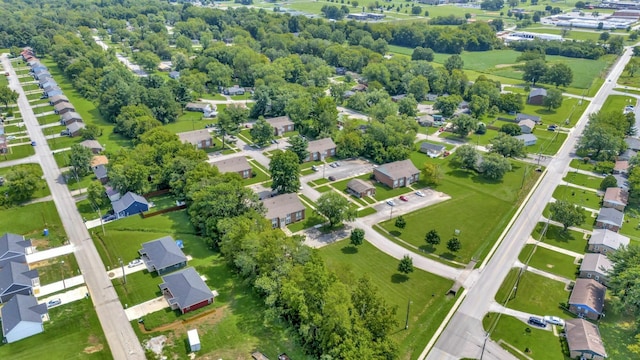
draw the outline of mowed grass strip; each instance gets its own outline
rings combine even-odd
[[[588,243],[583,233],[571,230],[563,231],[563,228],[555,225],[549,225],[546,230],[542,241],[548,244],[578,253],[585,253],[588,247]],[[531,236],[536,240],[541,240],[541,233],[547,223],[539,222]]]
[[[61,221],[54,204],[52,201],[44,202],[21,206],[16,206],[0,210],[0,228],[4,232],[9,232],[19,234],[31,239],[38,250],[42,250],[62,245],[66,238],[66,234],[62,226]],[[44,236],[43,231],[46,227],[49,231],[49,236]]]
[[[588,175],[574,171],[573,172],[569,171],[563,180],[570,183],[582,186],[596,190],[598,190],[602,181],[605,177],[593,175]]]
[[[571,256],[542,247],[535,247],[535,251],[531,257],[531,255],[535,245],[531,244],[526,244],[520,254],[519,259],[522,263],[526,263],[528,260],[528,265],[540,270],[569,279],[574,279],[579,266],[575,262],[576,258]]]
[[[496,299],[500,304],[504,304],[504,300],[508,298],[507,307],[516,310],[539,315],[552,315],[562,317],[568,316],[560,307],[560,303],[567,303],[570,293],[565,289],[565,283],[550,279],[530,272],[524,271],[517,284],[515,280],[520,269],[514,268],[506,278],[501,287],[496,295]],[[517,291],[513,292],[514,287]]]
[[[553,194],[553,198],[559,200],[565,200],[576,204],[581,206],[597,210],[600,208],[602,202],[602,198],[596,193],[588,190],[580,189],[574,187],[563,185],[559,185],[555,190]]]

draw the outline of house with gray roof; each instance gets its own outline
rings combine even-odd
[[[347,184],[347,191],[358,198],[362,198],[368,196],[375,196],[376,190],[374,185],[367,181],[360,179],[356,178],[351,180]]]
[[[537,142],[537,138],[535,135],[531,134],[521,134],[513,137],[523,142],[524,144],[524,146],[531,146],[536,144]]]
[[[336,152],[336,145],[330,137],[321,139],[310,141],[309,140],[307,150],[309,154],[305,160],[306,161],[318,161],[330,157],[335,156]]]
[[[57,96],[53,96],[49,97],[49,104],[51,105],[55,105],[61,102],[69,102],[69,99],[64,95],[55,95]]]
[[[629,160],[637,155],[637,151],[635,151],[630,149],[626,149],[624,152],[617,157],[617,160],[629,161]]]
[[[160,275],[171,272],[186,266],[187,258],[175,241],[170,235],[162,238],[147,242],[142,244],[142,248],[139,253],[149,272],[156,272]]]
[[[169,76],[171,79],[175,79],[176,80],[180,78],[180,72],[176,71],[171,71],[170,73],[169,71]]]
[[[583,319],[569,319],[565,321],[565,330],[567,343],[570,354],[570,358],[575,359],[592,359],[601,360],[607,358],[607,354],[597,325]]]
[[[47,67],[38,61],[36,62],[32,62],[31,66],[28,62],[28,66],[30,66],[30,68],[29,72],[32,73],[34,73],[40,71],[47,70]]]
[[[48,94],[53,92],[57,90],[61,90],[61,89],[57,84],[53,84],[45,87],[43,89],[44,94]]]
[[[403,160],[381,165],[374,169],[373,174],[376,180],[386,185],[391,188],[405,187],[419,180],[420,170],[417,169],[410,160]]]
[[[104,149],[100,143],[96,140],[85,140],[80,143],[80,145],[91,150],[93,154],[97,154],[101,153]]]
[[[9,261],[0,270],[0,303],[5,303],[17,294],[32,295],[34,287],[40,286],[38,271],[36,270],[30,270],[28,264]]]
[[[579,277],[582,278],[593,279],[606,286],[608,282],[608,273],[613,269],[613,265],[606,255],[595,253],[586,253],[581,263]]]
[[[419,151],[426,154],[431,158],[436,158],[440,156],[445,150],[445,146],[439,144],[435,144],[427,142],[423,142],[420,146],[420,150]]]
[[[38,70],[34,71],[32,75],[33,75],[34,79],[38,80],[42,78],[47,77],[51,78],[52,77],[49,71],[45,68],[39,68]]]
[[[39,87],[43,89],[52,87],[56,87],[59,85],[51,78],[43,78],[38,80]]]
[[[83,120],[81,116],[81,115],[74,111],[70,111],[72,112],[67,112],[63,114],[61,114],[61,119],[60,121],[61,125],[68,125],[75,122],[82,122]],[[57,106],[63,103],[60,103],[55,106]]]
[[[185,269],[162,277],[163,282],[159,286],[165,298],[173,310],[178,310],[183,314],[203,307],[212,304],[217,293],[211,291],[205,282],[192,266]]]
[[[182,132],[177,134],[181,142],[186,143],[192,144],[198,149],[204,149],[212,147],[214,145],[213,138],[210,132],[206,129],[197,130],[184,132]]]
[[[595,228],[607,229],[613,231],[618,232],[622,226],[624,219],[624,213],[616,209],[612,208],[605,208],[601,208],[595,224]]]
[[[64,92],[60,89],[55,89],[48,92],[46,92],[43,94],[47,97],[50,97],[58,95],[62,95],[63,93]]]
[[[245,90],[244,88],[237,85],[234,85],[234,86],[222,89],[222,94],[232,96],[240,95],[244,95],[245,94]]]
[[[640,151],[640,139],[633,137],[625,137],[625,139],[624,140],[627,145],[627,148],[634,151]]]
[[[212,166],[216,166],[220,173],[238,173],[243,179],[247,179],[252,177],[252,168],[245,156],[238,156],[219,161],[212,163]]]
[[[522,133],[525,134],[530,134],[534,129],[536,124],[533,120],[527,119],[525,119],[518,122],[518,126],[520,127]]]
[[[546,89],[540,88],[532,88],[530,91],[528,98],[528,104],[537,105],[543,105],[543,104],[545,97],[546,99],[547,93]]]
[[[627,247],[630,242],[630,238],[627,237],[616,232],[604,229],[595,229],[592,234],[588,242],[588,248],[591,252],[604,254],[611,253],[616,251],[622,247]]]
[[[97,180],[99,180],[101,184],[105,185],[109,181],[108,172],[108,171],[105,165],[101,164],[92,168],[92,172],[93,172]]]
[[[620,211],[624,211],[625,207],[627,206],[628,202],[629,195],[627,191],[621,188],[617,187],[611,187],[606,189],[605,194],[603,200],[603,207],[608,208],[612,208],[616,209]]]
[[[72,123],[71,123],[66,126],[66,134],[70,136],[71,137],[80,136],[82,130],[87,127],[86,126],[83,122],[77,121]]]
[[[34,296],[20,295],[14,297],[3,306],[0,310],[0,314],[2,325],[2,332],[4,340],[8,343],[12,343],[31,336],[44,332],[43,321],[49,320],[47,307],[46,304],[38,304],[37,300]]]
[[[54,106],[54,112],[57,114],[61,115],[73,112],[75,112],[75,108],[71,103],[65,102],[61,102],[55,105]]]
[[[26,239],[21,235],[10,233],[5,233],[0,239],[0,268],[4,267],[9,262],[26,263],[26,255],[31,254],[34,249],[30,240]]]
[[[536,124],[540,124],[541,122],[541,118],[538,116],[536,116],[528,114],[521,113],[517,113],[516,116],[516,121],[519,122],[526,119],[534,121]]]
[[[128,192],[116,201],[112,201],[112,206],[114,213],[118,219],[132,215],[138,214],[149,210],[149,202],[143,197],[132,192]]]
[[[263,203],[266,210],[266,218],[271,221],[273,228],[279,228],[289,224],[303,220],[305,217],[305,213],[306,209],[296,194],[282,194],[263,200]]]
[[[570,312],[581,317],[585,317],[594,320],[598,320],[603,312],[605,298],[606,288],[605,286],[592,279],[577,278],[575,282],[573,289],[568,302]]]
[[[289,117],[290,116],[282,116],[273,118],[265,119],[266,122],[274,128],[274,136],[282,136],[284,133],[289,132],[294,130],[294,124]]]

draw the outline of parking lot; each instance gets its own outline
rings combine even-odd
[[[333,167],[329,165],[334,163],[329,163],[326,165],[320,165],[316,166],[318,172],[302,177],[303,182],[319,179],[324,177],[328,178],[331,176],[337,181],[347,178],[353,177],[372,172],[374,167],[374,165],[365,160],[357,159],[351,160],[342,160],[338,162],[341,165]]]

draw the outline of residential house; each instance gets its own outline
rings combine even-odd
[[[75,112],[75,109],[73,105],[67,102],[61,102],[55,105],[54,106],[54,112],[59,115],[63,115],[67,113],[74,112]]]
[[[356,94],[354,93],[356,92],[349,90],[348,90],[343,93],[343,97],[344,99],[348,99]]]
[[[282,136],[284,133],[289,132],[294,130],[294,124],[287,115],[278,117],[266,119],[266,122],[270,124],[274,129],[274,136]]]
[[[547,93],[546,89],[540,88],[532,88],[529,94],[527,103],[529,104],[536,105],[543,105],[544,99],[546,98],[547,94]]]
[[[625,137],[625,143],[627,144],[627,148],[634,151],[640,151],[640,139],[633,137]]]
[[[525,134],[531,134],[535,127],[536,123],[532,120],[528,119],[525,119],[518,122],[518,126],[520,127],[522,133]]]
[[[629,160],[637,155],[637,152],[633,150],[630,149],[626,149],[624,152],[616,157],[616,160],[622,160],[629,161]]]
[[[91,160],[90,165],[91,168],[94,168],[100,166],[106,166],[109,162],[107,156],[103,155],[94,155]]]
[[[1,134],[0,137],[0,154],[6,154],[8,151],[8,141],[5,134]]]
[[[55,80],[54,80],[51,78],[42,78],[38,80],[39,87],[43,89],[54,87],[58,87],[58,85]]]
[[[0,239],[0,269],[9,262],[26,263],[26,255],[31,254],[34,249],[30,240],[25,239],[24,236],[11,233],[5,233]]]
[[[433,117],[430,115],[422,115],[416,117],[416,120],[420,126],[429,127],[431,127],[435,125]]]
[[[523,142],[524,144],[524,146],[531,146],[536,144],[537,142],[537,138],[535,135],[531,134],[521,134],[523,135],[518,135],[513,137]]]
[[[101,145],[97,140],[85,140],[80,143],[80,145],[91,150],[93,154],[97,154],[101,153],[104,149]]]
[[[17,294],[29,295],[33,294],[33,288],[40,286],[39,276],[37,270],[30,270],[28,265],[25,263],[20,263],[12,261],[8,261],[0,270],[0,303],[5,303]]]
[[[29,47],[26,47],[21,50],[20,54],[23,60],[26,60],[26,57],[29,56],[35,56],[35,53],[33,49]]]
[[[58,95],[62,95],[63,93],[64,92],[60,89],[52,89],[54,90],[46,91],[43,94],[43,96],[48,97],[50,97]]]
[[[368,86],[365,84],[357,84],[351,88],[352,91],[357,92],[363,92],[367,90]]]
[[[181,271],[170,274],[161,277],[163,281],[159,286],[165,298],[170,305],[172,310],[178,310],[183,314],[203,307],[213,303],[215,295],[209,288],[193,267],[189,267]]]
[[[608,357],[597,325],[583,319],[569,319],[565,321],[565,330],[567,343],[569,350],[571,359],[589,359],[602,360]]]
[[[426,100],[429,101],[433,101],[437,100],[438,96],[438,94],[428,93],[426,96]]]
[[[602,314],[604,306],[606,287],[603,285],[592,279],[577,278],[575,282],[573,289],[568,302],[570,312],[581,317],[585,317],[594,320],[598,320]]]
[[[613,208],[601,208],[595,224],[595,228],[608,229],[617,232],[622,226],[624,218],[624,214],[620,211]]]
[[[86,126],[83,122],[74,122],[66,126],[66,134],[71,137],[80,136],[82,131]]]
[[[171,62],[161,62],[158,66],[157,68],[158,70],[163,72],[167,72],[171,71],[171,66],[172,66]]]
[[[608,273],[613,269],[613,265],[606,255],[595,253],[586,253],[583,259],[579,271],[579,277],[584,278],[593,279],[606,286],[608,282]]]
[[[310,141],[309,140],[307,150],[309,154],[305,160],[306,161],[317,161],[325,159],[329,157],[335,156],[336,152],[336,145],[331,138],[325,138],[316,140]]]
[[[401,94],[397,95],[391,96],[391,100],[394,102],[398,102],[407,96],[405,95],[407,94]]]
[[[143,243],[142,248],[138,251],[147,268],[150,273],[156,272],[160,275],[175,271],[176,270],[186,266],[187,258],[174,239],[170,236],[166,236],[155,240]]]
[[[48,77],[52,77],[49,71],[45,68],[46,69],[40,69],[36,71],[32,74],[34,78],[34,79],[38,80],[41,78]]]
[[[628,171],[629,165],[629,161],[619,160],[615,162],[615,163],[613,171],[614,174],[621,174],[626,175]]]
[[[603,199],[603,207],[608,208],[612,208],[616,209],[623,212],[628,203],[628,196],[629,198],[628,192],[618,187],[611,187],[607,188]]]
[[[105,186],[105,192],[107,196],[112,203],[120,199],[121,198],[121,194],[115,189],[110,186],[106,185],[108,186]]]
[[[211,104],[207,103],[187,103],[185,107],[185,110],[189,111],[200,112],[204,113],[207,112],[211,112],[212,110]]]
[[[347,184],[347,191],[358,198],[362,198],[368,196],[375,196],[376,192],[375,186],[369,182],[361,179],[356,178],[351,180]]]
[[[595,229],[592,234],[588,242],[588,250],[592,252],[604,254],[611,253],[617,251],[621,247],[627,247],[630,242],[629,238],[616,232],[604,229]]]
[[[343,67],[335,67],[335,71],[336,75],[345,75],[346,73],[346,69]]]
[[[55,96],[49,97],[49,104],[51,105],[55,105],[61,102],[69,102],[69,100],[66,96],[62,95],[59,95]]]
[[[234,85],[234,86],[226,88],[223,89],[222,92],[224,95],[235,96],[239,95],[243,95],[245,94],[245,90],[244,88],[237,85]]]
[[[177,134],[180,140],[184,143],[189,143],[195,146],[199,149],[204,149],[213,147],[214,143],[213,138],[210,133],[207,129],[200,129],[202,130],[197,130],[179,133]]]
[[[107,167],[104,165],[97,165],[99,166],[92,167],[92,170],[96,178],[96,179],[100,181],[100,183],[104,185],[108,183],[109,180]]]
[[[132,215],[138,214],[143,212],[148,211],[149,207],[147,200],[143,197],[131,192],[128,192],[116,201],[112,202],[112,206],[115,214],[118,219]]]
[[[381,165],[374,169],[373,173],[376,180],[386,185],[391,188],[395,188],[407,186],[419,180],[420,170],[417,169],[410,160],[403,160]]]
[[[263,200],[263,203],[266,209],[266,218],[271,221],[273,228],[279,228],[292,223],[303,220],[305,217],[305,212],[306,208],[298,198],[296,194],[283,194]]]
[[[252,167],[244,156],[238,156],[219,161],[212,163],[212,166],[216,166],[220,173],[238,173],[243,179],[247,179],[252,177]]]
[[[180,78],[180,72],[176,71],[172,71],[169,73],[169,77],[172,79],[176,80]]]
[[[427,142],[425,142],[420,145],[420,152],[427,154],[430,158],[436,158],[440,156],[445,150],[445,146],[438,144],[434,144]]]
[[[28,65],[32,68],[28,71],[31,73],[34,73],[48,70],[46,66],[37,61],[33,62],[32,60],[32,65],[29,65],[29,62]]]
[[[8,343],[12,343],[31,336],[44,332],[43,321],[49,320],[47,306],[46,304],[38,304],[37,300],[34,296],[20,295],[14,297],[5,304],[0,310],[0,315],[2,322],[2,332],[4,340]]]

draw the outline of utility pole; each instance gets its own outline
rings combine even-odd
[[[125,271],[124,264],[121,258],[118,258],[118,260],[121,266],[123,277],[124,284],[126,285],[126,276]]]
[[[100,223],[102,228],[103,236],[107,235],[106,234],[104,226],[104,222],[102,217],[100,208],[97,206],[96,205],[98,213],[100,219]]]
[[[393,210],[393,206],[391,206],[390,209],[390,219],[389,217],[390,221],[392,218]]]
[[[413,302],[409,299],[407,307],[406,321],[405,324],[405,330],[407,330],[409,326],[409,318],[410,306],[412,303]]]
[[[61,274],[63,286],[63,290],[64,288],[66,291],[66,286],[64,278],[64,261],[61,261]]]

